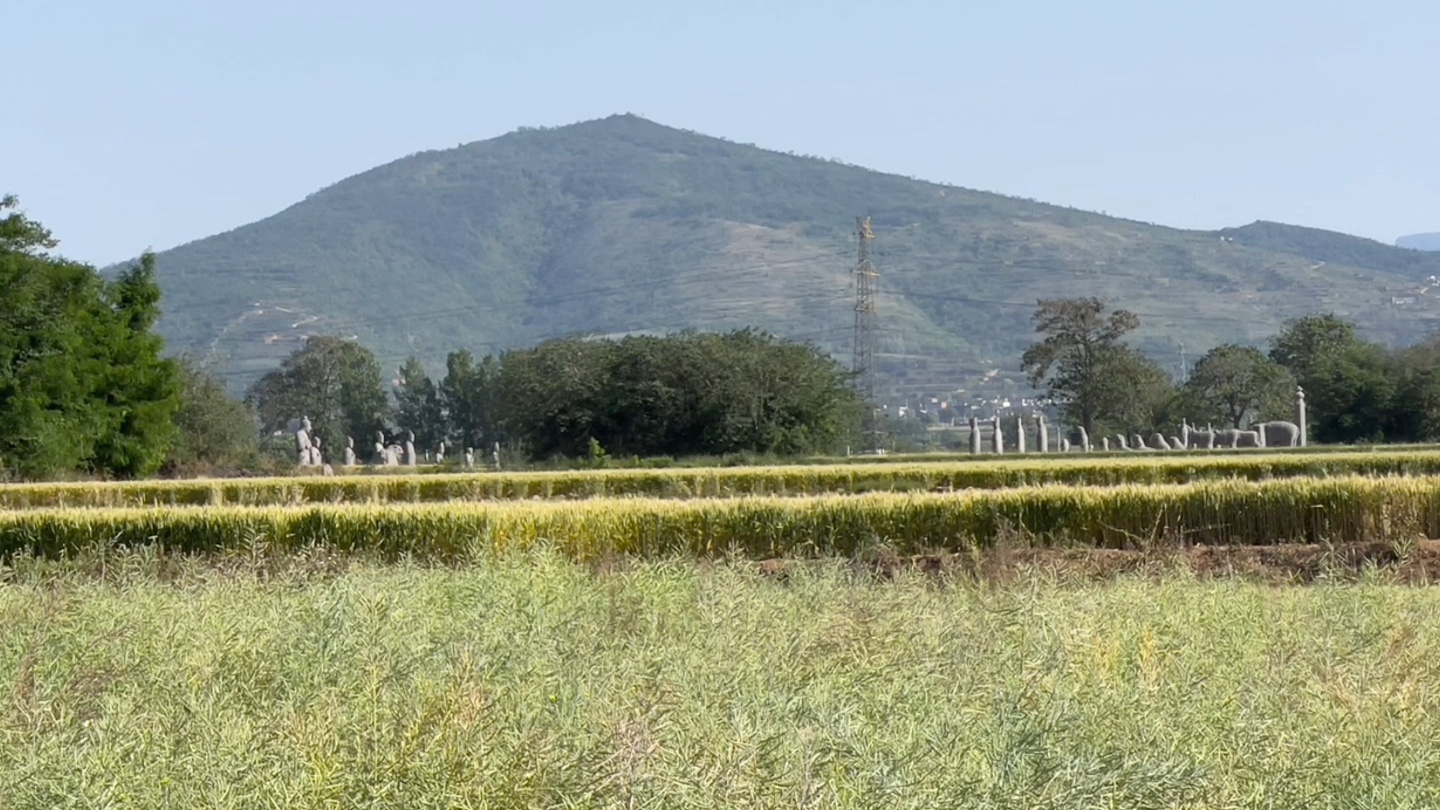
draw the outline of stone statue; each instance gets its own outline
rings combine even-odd
[[[995,454],[1004,454],[1005,450],[1004,437],[1001,426],[1000,416],[992,416],[993,435],[993,450]]]
[[[464,456],[465,468],[474,468],[474,452],[473,448],[467,447]]]
[[[1130,436],[1132,448],[1138,450],[1148,450],[1152,449],[1144,441],[1142,435],[1135,433]]]
[[[414,445],[414,435],[413,431],[407,431],[407,437],[404,443],[404,462],[405,466],[416,466],[416,453]]]
[[[322,475],[327,476],[334,476],[335,474],[333,468],[328,463],[323,465]]]
[[[1119,450],[1130,450],[1128,442],[1124,434],[1117,434],[1115,438]]]
[[[970,432],[969,441],[971,455],[979,455],[981,452],[981,440],[979,430],[979,423],[977,418],[972,416],[969,421]]]
[[[1186,449],[1186,444],[1180,437],[1171,435],[1170,440],[1170,448],[1174,450],[1182,450]]]
[[[311,446],[309,449],[309,458],[308,465],[318,467],[324,465],[323,457],[321,451],[321,439],[317,436],[313,438]]]
[[[445,443],[442,441],[437,448],[435,456],[435,463],[439,464],[443,463],[445,455]]]
[[[344,465],[348,467],[356,465],[356,454],[354,448],[354,441],[353,437],[347,437],[347,445],[344,451]]]
[[[1109,436],[1102,436],[1102,452],[1109,452],[1111,448]]]
[[[1298,430],[1298,446],[1302,447],[1307,445],[1307,413],[1305,399],[1305,393],[1302,387],[1297,386],[1296,393],[1296,423]]]
[[[1252,427],[1261,434],[1263,447],[1300,447],[1300,429],[1297,424],[1286,421],[1272,421],[1257,424]]]
[[[1158,450],[1167,450],[1171,447],[1163,434],[1159,432],[1155,432],[1152,436],[1148,446]]]
[[[1192,449],[1205,449],[1207,450],[1215,448],[1216,435],[1213,430],[1186,429],[1186,433],[1188,442],[1188,447]]]
[[[497,440],[493,446],[492,456],[495,469],[497,470],[501,469],[500,446]]]
[[[1025,454],[1026,450],[1026,441],[1025,430],[1023,424],[1023,416],[1016,416],[1016,442],[1015,440],[1016,453],[1021,454]]]
[[[1044,415],[1040,414],[1037,418],[1037,449],[1039,453],[1044,454],[1049,452],[1048,426],[1045,419]]]
[[[1062,453],[1068,453],[1071,448],[1070,443],[1068,438],[1062,436],[1060,439],[1060,449]]]
[[[296,431],[294,435],[296,443],[297,460],[298,466],[309,466],[311,457],[312,440],[309,434],[309,420],[304,418],[300,428]]]
[[[1084,426],[1079,426],[1077,429],[1080,439],[1080,444],[1082,452],[1090,452],[1092,448],[1090,438]]]

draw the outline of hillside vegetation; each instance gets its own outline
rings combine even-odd
[[[1411,340],[1434,328],[1440,311],[1421,291],[1427,276],[1440,273],[1440,257],[1339,234],[1265,223],[1218,232],[1184,231],[870,171],[832,161],[778,153],[666,127],[627,114],[555,129],[529,129],[447,150],[418,153],[344,180],[262,221],[164,252],[156,261],[166,303],[160,327],[171,347],[209,356],[236,390],[275,366],[310,333],[359,338],[392,370],[413,353],[437,371],[448,351],[462,347],[480,354],[560,335],[755,327],[815,343],[848,362],[855,215],[873,216],[880,278],[880,379],[883,392],[938,393],[989,381],[990,391],[1019,382],[1019,356],[1032,336],[1030,318],[1037,298],[1098,295],[1141,315],[1137,345],[1169,367],[1178,367],[1182,342],[1191,359],[1220,342],[1261,341],[1287,317],[1328,310],[1354,320],[1381,341]]]

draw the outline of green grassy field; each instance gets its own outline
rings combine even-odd
[[[0,591],[0,808],[628,807],[1328,808],[1440,806],[1439,591],[1366,582],[1286,589],[1173,574],[1159,582],[1127,578],[1108,585],[1055,582],[1033,574],[1003,585],[908,576],[877,583],[836,562],[796,569],[785,585],[759,576],[746,564],[631,560],[611,569],[587,568],[548,551],[503,554],[457,569],[376,564],[333,556],[163,558],[152,551],[83,561],[18,560]]]

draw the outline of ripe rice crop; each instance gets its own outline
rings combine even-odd
[[[288,505],[314,503],[406,503],[553,498],[637,497],[668,498],[705,498],[756,495],[796,495],[937,489],[993,489],[1051,484],[1110,486],[1130,484],[1167,484],[1234,479],[1252,481],[1286,478],[1348,476],[1416,476],[1440,474],[1440,451],[1402,451],[1366,453],[1296,454],[1287,453],[1142,455],[1098,458],[1067,456],[875,465],[836,465],[492,473],[400,474],[92,483],[13,484],[0,486],[0,509],[218,505]]]
[[[742,554],[748,556],[852,554],[882,546],[904,553],[989,547],[1005,537],[1029,544],[1128,547],[1152,543],[1265,544],[1284,542],[1344,542],[1440,535],[1440,478],[1351,478],[1293,479],[1255,483],[1238,481],[1094,488],[1058,485],[936,494],[874,493],[860,496],[768,497],[686,500],[643,499],[435,504],[324,504],[284,507],[183,507],[35,510],[0,513],[0,552],[47,554],[110,545],[157,545],[186,552],[241,547],[258,542],[281,549],[311,545],[440,559],[463,559],[481,551],[551,544],[580,559],[613,553],[642,556]]]

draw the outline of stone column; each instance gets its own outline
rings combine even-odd
[[[1296,393],[1296,424],[1298,428],[1298,438],[1299,446],[1307,446],[1307,418],[1305,398],[1305,394],[1302,387],[1297,386]]]
[[[993,434],[993,448],[995,454],[1004,454],[1004,438],[1002,430],[1000,416],[992,416]]]
[[[1037,416],[1037,448],[1038,452],[1043,454],[1049,452],[1048,426],[1043,414]]]
[[[969,444],[970,442],[970,451],[972,455],[979,455],[981,452],[981,443],[979,431],[979,423],[977,418],[972,416],[969,421],[970,433]]]
[[[1021,454],[1026,453],[1026,440],[1025,429],[1023,423],[1023,416],[1016,416],[1016,444],[1015,442],[1016,453]]]

